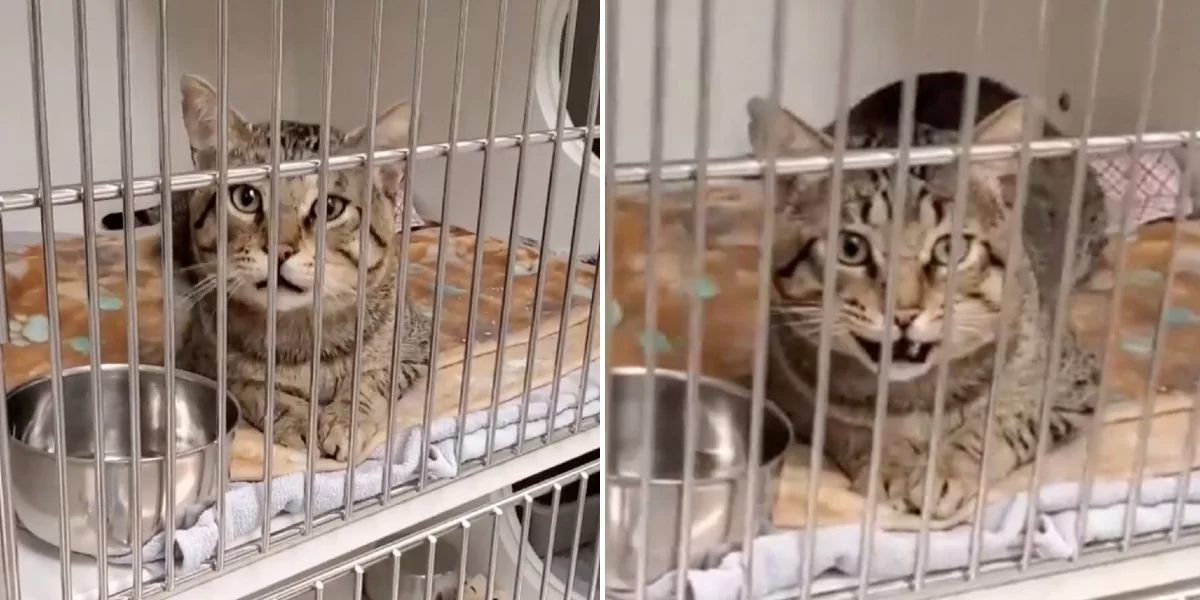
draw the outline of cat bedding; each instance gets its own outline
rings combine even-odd
[[[509,246],[496,239],[481,240],[462,230],[446,229],[449,255],[441,288],[435,287],[439,227],[415,231],[410,242],[410,298],[419,311],[431,311],[436,289],[441,291],[443,316],[433,395],[433,414],[428,418],[432,460],[428,461],[430,478],[454,477],[465,463],[485,454],[496,358],[501,285]],[[578,264],[575,279],[567,286],[565,259],[548,256],[541,267],[547,270],[541,315],[531,313],[538,263],[537,251],[518,245],[509,329],[497,398],[495,450],[512,446],[520,438],[521,396],[528,374],[531,390],[524,438],[529,440],[599,414],[599,368],[584,363],[595,268]],[[4,354],[5,381],[12,386],[49,371],[41,245],[9,234],[5,262],[12,342]],[[354,497],[365,498],[379,493],[383,470],[390,463],[395,486],[415,478],[421,453],[425,384],[410,390],[397,405],[397,441],[391,461],[383,461],[383,439],[373,440],[356,471]],[[228,499],[230,542],[236,545],[259,533],[264,471],[262,433],[242,423],[236,431],[232,448],[231,481]],[[72,237],[58,240],[60,315],[64,368],[87,364],[91,342],[87,337],[87,307],[82,240]],[[101,319],[100,351],[103,362],[126,362],[124,251],[121,238],[104,236],[98,247]],[[138,240],[139,357],[143,363],[162,364],[162,317],[161,276],[157,245],[149,238]],[[295,523],[295,511],[303,512],[304,452],[275,445],[273,494],[270,507],[276,529]],[[216,526],[210,509],[190,527],[179,530],[176,554],[187,571],[212,558]],[[317,514],[342,506],[347,464],[320,458],[314,498]],[[466,339],[471,260],[477,244],[483,244],[484,268],[473,356],[467,354]],[[456,456],[459,413],[464,370],[471,365],[461,456]],[[145,548],[148,576],[161,571],[161,536]],[[22,570],[57,560],[53,552],[22,551]],[[129,585],[129,569],[111,568],[114,585]],[[530,331],[537,326],[533,364],[527,364]],[[560,336],[565,346],[561,364],[554,364]],[[91,575],[74,579],[85,586],[96,579]],[[552,395],[556,373],[562,373],[556,397]]]
[[[1107,422],[1094,453],[1096,485],[1088,515],[1088,541],[1106,540],[1120,534],[1141,413],[1153,410],[1143,490],[1135,524],[1135,532],[1160,531],[1169,526],[1181,472],[1200,463],[1181,457],[1198,376],[1185,350],[1200,343],[1200,224],[1185,224],[1168,319],[1169,330],[1157,388],[1147,397],[1147,373],[1175,226],[1172,222],[1143,226],[1129,242],[1116,350],[1109,358]],[[688,299],[703,290],[707,308],[722,302],[753,303],[756,292],[757,234],[761,213],[755,192],[760,186],[750,186],[738,194],[727,187],[710,191],[706,286],[698,287],[686,269],[659,269],[659,324],[658,365],[686,369]],[[789,457],[773,507],[771,531],[755,542],[755,596],[786,590],[798,585],[808,478],[806,448],[800,447]],[[857,573],[861,517],[866,498],[850,490],[846,477],[826,463],[818,498],[818,539],[814,558],[819,589],[848,584],[844,576]],[[1038,558],[1059,558],[1073,551],[1079,484],[1086,439],[1050,452],[1041,487],[1035,553]],[[984,520],[984,559],[1007,557],[1022,543],[1030,471],[1026,467],[998,485]],[[753,332],[752,313],[706,309],[722,322],[705,325],[702,370],[707,376],[738,377],[750,363],[752,343],[741,344],[729,331]],[[911,574],[917,541],[915,518],[886,508],[880,510],[872,563],[872,579],[887,579]],[[1116,243],[1110,243],[1097,273],[1073,299],[1071,316],[1082,344],[1095,348],[1104,346]],[[647,347],[641,306],[644,290],[633,284],[614,288],[615,304],[622,316],[611,339],[615,362],[636,365]],[[690,194],[665,196],[659,260],[690,267]],[[961,514],[932,524],[930,570],[964,567],[971,533]],[[738,554],[730,554],[712,566],[687,573],[696,598],[719,600],[738,597],[743,575]],[[618,273],[634,273],[644,265],[644,247],[617,243],[613,269]],[[639,231],[645,207],[635,199],[620,198],[617,204],[618,231]],[[1200,485],[1186,490],[1184,524],[1200,522]],[[674,579],[668,575],[654,588],[667,594]],[[638,281],[633,277],[617,277],[616,281]]]

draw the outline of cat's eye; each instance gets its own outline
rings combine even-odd
[[[254,214],[258,212],[262,205],[262,193],[256,188],[249,185],[243,184],[232,186],[229,191],[229,200],[234,209],[240,212],[248,214]]]
[[[942,235],[934,244],[931,250],[931,258],[934,263],[941,266],[949,266],[951,263],[952,243],[950,235]],[[973,238],[968,235],[963,235],[962,246],[963,249],[962,254],[959,258],[959,262],[966,258],[967,252],[972,242]]]
[[[329,195],[326,200],[325,206],[326,214],[326,220],[331,221],[341,216],[349,205],[349,201],[341,196]]]
[[[850,266],[858,266],[867,262],[870,257],[870,242],[863,236],[856,233],[843,231],[839,237],[839,261],[844,264]]]

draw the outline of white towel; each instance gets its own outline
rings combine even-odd
[[[571,373],[560,380],[557,401],[550,396],[551,385],[530,391],[525,438],[532,439],[545,434],[551,425],[550,412],[555,411],[552,428],[557,429],[575,424],[580,378],[586,371],[587,380],[582,409],[584,418],[599,415],[601,406],[600,391],[601,368],[594,362],[589,368]],[[488,431],[489,409],[483,409],[466,415],[461,460],[454,456],[458,423],[456,416],[443,418],[430,424],[430,455],[427,468],[430,481],[456,476],[464,463],[482,457],[486,452]],[[262,509],[266,486],[262,483],[241,483],[230,486],[225,497],[227,548],[260,538]],[[200,513],[193,524],[175,532],[175,555],[181,575],[195,570],[214,557],[218,540],[215,506]],[[418,478],[422,446],[422,427],[417,426],[398,433],[391,464],[393,486],[411,482]],[[304,515],[304,473],[296,473],[274,479],[268,514],[272,517],[283,514]],[[319,515],[343,507],[346,481],[346,472],[331,472],[314,475],[314,514]],[[353,496],[356,501],[380,495],[385,465],[383,447],[356,469]],[[497,410],[494,448],[498,450],[513,447],[517,443],[521,408],[520,399],[502,403]],[[164,533],[159,533],[143,547],[144,568],[156,577],[164,573]],[[131,564],[132,555],[112,560],[120,564]]]
[[[1075,552],[1080,483],[1055,483],[1040,489],[1033,548],[1035,557],[1045,559],[1067,559]],[[754,540],[753,595],[757,597],[799,588],[804,530],[769,533]],[[827,591],[850,587],[857,584],[846,577],[858,575],[860,523],[819,528],[817,532],[813,559],[814,591]],[[1019,556],[1023,548],[1028,493],[990,506],[984,516],[982,559],[986,561]],[[1131,486],[1126,482],[1098,483],[1094,488],[1087,517],[1086,544],[1121,539],[1124,530],[1125,506]],[[870,578],[871,582],[914,575],[919,533],[880,531],[875,533]],[[1180,480],[1178,476],[1149,479],[1142,484],[1139,502],[1135,509],[1134,534],[1142,534],[1165,531],[1171,527]],[[714,568],[689,570],[687,578],[694,600],[738,600],[743,582],[742,553],[727,554]],[[930,532],[927,568],[930,573],[961,568],[968,565],[972,526],[964,525],[950,530]],[[1200,523],[1200,472],[1194,473],[1185,492],[1182,521],[1185,526]],[[651,598],[673,597],[674,574],[668,574],[650,585]]]

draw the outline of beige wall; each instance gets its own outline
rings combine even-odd
[[[711,136],[713,155],[739,155],[749,151],[744,104],[750,96],[767,94],[774,3],[716,0]],[[784,103],[806,119],[821,125],[834,119],[841,15],[841,0],[795,0],[788,3]],[[1097,133],[1131,132],[1134,127],[1153,20],[1154,2],[1110,2],[1096,118]],[[1200,70],[1200,39],[1193,31],[1200,18],[1200,4],[1192,0],[1167,0],[1159,68],[1150,127],[1160,131],[1186,128],[1196,121],[1197,74]],[[626,2],[621,9],[617,147],[621,162],[648,159],[653,2]],[[903,76],[913,0],[862,1],[853,28],[856,41],[851,66],[851,100]],[[1071,112],[1054,115],[1072,131],[1081,124],[1093,46],[1092,33],[1098,3],[1092,0],[1051,0],[1050,5],[1050,59],[1046,83],[1051,99],[1066,90],[1074,100]],[[673,3],[668,29],[670,61],[666,100],[666,156],[677,159],[691,155],[694,144],[699,3]],[[1033,76],[1035,30],[1040,0],[987,1],[982,72],[1019,88],[1027,87]],[[917,54],[920,70],[966,69],[972,57],[976,2],[960,0],[925,0],[927,18]]]
[[[37,184],[29,79],[30,71],[25,2],[0,3],[0,72],[7,83],[0,110],[0,153],[0,189],[29,188]],[[530,48],[536,45],[544,67],[538,72],[534,130],[552,127],[557,82],[552,73],[566,1],[548,0],[541,40],[531,40],[534,0],[511,0],[505,46],[498,134],[519,132]],[[43,2],[52,180],[57,186],[79,182],[78,136],[71,1]],[[120,178],[115,0],[88,0],[88,31],[95,173],[98,179]],[[268,118],[270,106],[270,0],[230,1],[230,101],[249,118]],[[131,0],[130,30],[135,174],[144,177],[158,172],[157,68],[156,63],[157,1]],[[319,121],[323,1],[289,0],[285,4],[284,116],[295,119]],[[372,1],[339,1],[335,21],[333,124],[354,127],[365,120]],[[447,138],[455,49],[458,2],[430,0],[422,98],[423,126],[420,143],[442,142]],[[485,132],[496,20],[496,1],[471,2],[459,136],[480,138]],[[216,1],[169,2],[170,81],[173,92],[180,75],[189,71],[216,80]],[[416,0],[386,0],[380,106],[411,96],[416,8]],[[559,160],[559,178],[553,198],[552,245],[564,249],[569,240],[582,145],[578,141],[565,148]],[[452,223],[474,228],[480,196],[481,154],[457,158],[448,215]],[[538,237],[546,204],[550,147],[530,150],[520,234]],[[486,231],[506,235],[513,199],[516,152],[497,152]],[[415,184],[422,209],[436,219],[441,210],[444,160],[419,162]],[[587,219],[581,242],[586,252],[596,249],[599,227],[599,164],[588,177]],[[176,172],[191,169],[176,96],[171,99],[172,163]],[[5,230],[37,230],[40,222],[36,210],[4,215]],[[78,206],[56,209],[56,230],[82,231],[82,213]],[[100,213],[119,207],[117,201],[101,207]],[[154,204],[155,198],[141,198],[138,205]],[[585,86],[590,72],[577,79]]]

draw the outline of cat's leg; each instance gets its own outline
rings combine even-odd
[[[273,431],[274,443],[288,447],[302,450],[306,448],[306,440],[309,423],[309,402],[305,399],[278,389],[275,399],[275,409]],[[260,430],[265,430],[265,422],[267,406],[267,388],[262,382],[243,380],[229,382],[229,392],[239,400],[247,422]]]
[[[961,413],[957,422],[947,423],[934,461],[926,460],[928,442],[891,445],[887,449],[885,462],[890,464],[891,476],[884,476],[885,495],[895,503],[900,501],[911,510],[919,511],[924,502],[924,481],[930,464],[934,466],[931,514],[940,518],[950,517],[979,494],[979,483],[986,467],[986,481],[991,483],[1009,475],[1018,468],[1034,461],[1038,451],[1038,437],[1041,426],[1041,385],[1034,385],[1001,392],[995,401],[991,439],[985,467],[983,448],[987,413],[987,396],[982,397]],[[1094,414],[1099,378],[1099,369],[1093,357],[1074,348],[1073,340],[1068,339],[1064,359],[1056,381],[1056,392],[1048,401],[1052,402],[1043,443],[1047,451],[1069,442],[1088,426]]]
[[[933,427],[928,414],[890,417],[885,426],[878,473],[879,485],[879,501],[898,511],[919,513],[923,502],[924,487],[929,464],[929,433]],[[954,459],[956,452],[946,450],[947,440],[943,435],[934,476],[932,517],[943,518],[954,514],[966,499],[973,495],[978,471]],[[870,481],[870,458],[871,442],[869,438],[860,444],[861,450],[856,453],[855,463],[848,472],[852,474],[852,489],[865,495]],[[942,425],[943,432],[952,430],[958,420],[948,414]]]
[[[319,417],[318,432],[322,452],[341,461],[349,460],[351,447],[355,446],[355,458],[361,458],[368,443],[387,428],[388,404],[393,396],[389,392],[390,373],[386,368],[364,372],[362,376],[357,423],[351,428],[351,416],[353,412],[353,403],[347,386],[346,393],[324,407]],[[401,362],[396,373],[396,388],[394,397],[398,398],[426,373],[426,368],[422,362]]]
[[[322,408],[318,424],[318,437],[322,453],[344,462],[350,458],[351,448],[355,447],[355,458],[361,460],[366,447],[378,433],[386,429],[388,411],[387,370],[375,370],[362,373],[357,422],[352,425],[352,417],[354,406],[348,384],[343,393],[339,393],[337,398]]]

